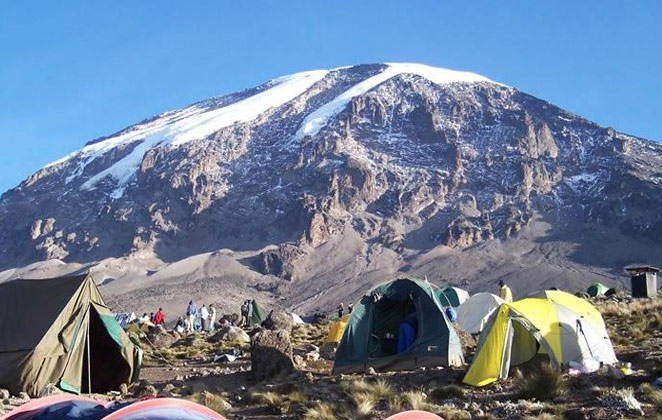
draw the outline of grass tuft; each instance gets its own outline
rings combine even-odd
[[[231,406],[224,397],[205,391],[201,392],[197,392],[190,395],[188,399],[204,406],[220,414],[224,414]]]
[[[567,388],[567,384],[561,371],[553,366],[551,363],[543,363],[538,370],[536,370],[525,376],[520,383],[520,392],[523,398],[534,398],[541,401],[551,400],[564,394]]]
[[[307,409],[303,416],[304,420],[335,420],[337,419],[334,408],[333,406],[327,403],[317,403],[314,407]]]
[[[429,397],[432,402],[437,404],[441,404],[445,401],[450,399],[454,399],[463,400],[466,398],[466,392],[461,386],[455,385],[446,385],[439,388],[437,388],[431,391]]]

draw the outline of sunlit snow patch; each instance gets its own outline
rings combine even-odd
[[[103,141],[89,145],[68,157],[77,157],[82,161],[68,178],[68,182],[82,174],[85,167],[108,151],[118,146],[139,142],[129,154],[108,168],[93,176],[81,186],[85,189],[93,189],[99,181],[109,176],[117,181],[117,187],[110,197],[117,198],[122,196],[127,184],[139,167],[146,152],[153,148],[166,145],[179,146],[191,141],[204,138],[223,128],[239,122],[247,122],[255,119],[263,113],[272,108],[278,107],[292,100],[303,93],[326,75],[327,71],[321,70],[294,74],[274,80],[275,85],[267,90],[227,106],[209,111],[203,108],[195,106],[169,114],[143,125],[138,126],[133,130]]]
[[[328,121],[343,110],[353,98],[364,94],[386,81],[400,74],[414,74],[425,78],[436,84],[487,82],[496,83],[489,79],[474,73],[457,71],[413,63],[387,63],[387,66],[382,72],[355,85],[331,101],[322,106],[307,116],[294,136],[294,141],[299,140],[308,135],[315,135],[326,125]]]

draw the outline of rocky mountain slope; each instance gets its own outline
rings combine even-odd
[[[336,300],[357,297],[369,286],[405,271],[434,280],[463,284],[470,289],[489,289],[501,277],[516,285],[516,293],[552,285],[578,288],[596,280],[612,283],[622,279],[622,265],[636,261],[659,263],[662,255],[662,145],[607,129],[544,101],[478,75],[413,64],[372,64],[301,73],[276,79],[252,89],[199,102],[181,110],[167,112],[98,140],[35,173],[0,199],[0,270],[53,259],[95,266],[100,280],[108,284],[108,292],[130,307],[137,295],[145,300],[179,290],[202,296],[232,290],[238,296],[255,293],[307,311],[327,306]]]

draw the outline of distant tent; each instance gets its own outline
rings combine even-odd
[[[458,307],[467,300],[471,296],[468,292],[462,289],[455,287],[451,286],[447,286],[436,290],[435,292],[442,306],[447,307],[447,306]]]
[[[257,326],[261,324],[267,318],[268,314],[257,302],[257,301],[253,299],[249,302],[252,307],[252,311],[249,322],[251,326]]]
[[[28,403],[17,408],[2,418],[2,420],[137,420],[226,420],[223,416],[202,405],[184,399],[164,398],[156,398],[130,403],[111,403],[65,394],[33,399]]]
[[[345,314],[344,316],[335,320],[330,324],[328,333],[324,341],[325,342],[339,343],[341,340],[348,320],[351,314]]]
[[[606,293],[609,289],[608,287],[600,283],[596,283],[590,286],[589,286],[586,293],[592,297],[602,296],[606,294]]]
[[[99,290],[90,276],[86,275],[38,280],[15,280],[0,284],[0,387],[8,388],[13,393],[24,391],[31,395],[39,395],[48,384],[54,384],[63,390],[75,393],[88,390],[88,360],[90,365],[91,391],[102,393],[119,388],[122,383],[131,383],[138,378],[142,355],[142,351],[132,343],[105,305]],[[89,360],[87,345],[89,336]]]
[[[607,364],[614,364],[617,360],[603,320],[599,312],[588,301],[564,292],[548,290],[514,302],[502,304],[493,314],[481,335],[474,360],[463,380],[465,383],[476,386],[483,386],[507,377],[511,367],[526,363],[541,353],[547,356],[552,364],[558,367],[571,361],[580,362],[594,358]]]
[[[490,293],[483,292],[475,294],[468,299],[457,308],[457,323],[462,329],[471,334],[479,334],[483,329],[490,317],[499,306],[505,302],[500,297]]]
[[[357,305],[349,318],[337,351],[333,372],[338,373],[362,372],[371,367],[380,370],[397,370],[412,369],[420,366],[459,365],[463,364],[462,350],[458,335],[448,320],[430,284],[422,281],[407,279],[400,279],[379,286],[363,297]],[[418,326],[413,342],[405,351],[397,352],[400,325],[413,313],[417,314]]]
[[[124,312],[122,313],[117,313],[113,314],[113,315],[115,319],[122,328],[126,328],[132,322],[137,319],[135,313],[131,312]]]
[[[301,317],[295,313],[291,313],[292,321],[293,319],[294,324],[300,325],[305,323]]]

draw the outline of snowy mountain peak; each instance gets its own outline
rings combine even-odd
[[[70,261],[88,261],[119,257],[156,258],[172,261],[225,248],[264,254],[254,258],[242,253],[240,266],[287,278],[308,278],[327,265],[325,256],[304,262],[316,250],[337,258],[348,249],[347,260],[327,264],[334,276],[345,267],[351,275],[376,269],[376,254],[402,265],[411,255],[428,252],[436,247],[467,248],[493,240],[506,241],[527,232],[535,243],[557,239],[581,244],[597,232],[644,238],[658,245],[662,230],[662,160],[662,145],[609,130],[546,102],[478,75],[409,63],[385,63],[303,72],[275,79],[253,88],[201,101],[183,109],[167,112],[95,141],[33,175],[0,198],[0,267],[54,258]],[[597,239],[572,258],[591,259],[594,245],[622,240],[614,237]],[[618,259],[637,251],[638,257],[648,251],[619,242]],[[329,248],[334,241],[347,241],[340,252]],[[526,230],[539,221],[547,226]]]
[[[267,111],[284,105],[304,93],[331,73],[352,71],[353,66],[334,69],[303,72],[277,78],[263,85],[251,94],[239,100],[213,107],[203,106],[199,103],[181,110],[167,112],[145,123],[133,126],[116,135],[88,145],[82,149],[46,166],[46,168],[62,164],[74,158],[78,162],[66,177],[67,184],[80,177],[91,163],[115,148],[136,143],[132,151],[114,164],[94,174],[81,184],[82,189],[93,190],[102,179],[111,178],[116,181],[116,188],[110,193],[110,197],[116,199],[123,195],[127,185],[135,175],[146,152],[157,147],[178,147],[191,141],[203,139],[217,131],[235,124],[253,121]],[[333,99],[310,112],[305,118],[292,139],[293,143],[307,136],[314,136],[330,119],[343,110],[352,99],[365,93],[395,76],[407,74],[419,76],[437,84],[493,82],[482,76],[472,73],[451,70],[413,63],[388,63],[380,65],[378,73],[353,85]]]

